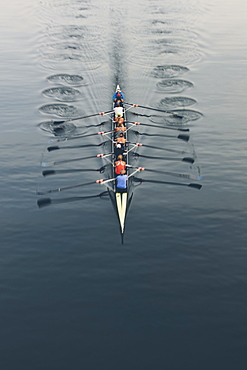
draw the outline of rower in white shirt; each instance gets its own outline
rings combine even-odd
[[[124,107],[120,106],[120,103],[116,103],[116,107],[115,105],[114,110],[115,117],[119,116],[122,117],[123,117],[123,108]]]

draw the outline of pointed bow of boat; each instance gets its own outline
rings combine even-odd
[[[118,217],[119,218],[120,230],[122,235],[124,234],[125,224],[126,215],[127,209],[127,192],[123,192],[125,193],[116,193],[116,201]]]

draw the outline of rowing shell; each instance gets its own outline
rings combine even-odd
[[[145,169],[142,167],[136,167],[132,162],[139,158],[146,158],[158,160],[182,161],[191,165],[194,163],[194,150],[191,156],[180,156],[173,157],[173,153],[180,154],[191,154],[174,148],[157,147],[140,143],[136,143],[136,136],[142,135],[155,136],[178,139],[188,142],[189,138],[184,132],[189,130],[187,128],[157,125],[136,122],[132,122],[127,119],[128,110],[139,105],[122,102],[122,111],[125,129],[124,134],[126,141],[121,149],[121,153],[116,150],[116,124],[114,108],[116,103],[113,103],[113,110],[70,119],[63,121],[53,121],[53,125],[59,125],[74,120],[78,120],[101,115],[103,116],[111,114],[111,121],[85,126],[85,128],[98,127],[106,123],[108,126],[111,122],[111,128],[109,132],[100,131],[96,133],[80,135],[75,137],[56,139],[56,142],[87,138],[96,135],[100,135],[102,139],[102,144],[69,145],[56,145],[50,146],[46,149],[50,152],[60,149],[66,150],[76,148],[84,148],[92,146],[99,146],[103,145],[104,153],[95,155],[96,157],[101,158],[103,162],[103,166],[98,169],[75,169],[45,170],[41,173],[46,176],[58,173],[65,173],[83,171],[97,171],[101,173],[105,173],[106,178],[90,182],[43,191],[37,191],[37,195],[43,195],[95,184],[96,183],[106,186],[107,190],[96,195],[85,196],[56,199],[46,198],[42,198],[37,201],[39,208],[50,205],[93,198],[102,198],[108,194],[116,211],[119,222],[121,236],[123,240],[125,229],[126,218],[133,196],[135,187],[144,182],[158,184],[165,184],[172,185],[187,186],[191,188],[200,189],[202,185],[195,183],[174,182],[159,180],[142,179],[133,175]],[[115,164],[118,154],[123,154],[123,159],[126,163],[126,173],[128,177],[126,188],[119,190],[116,185],[117,179],[116,180]],[[133,129],[140,125],[149,126],[166,130],[175,130],[183,133],[173,135],[167,134],[149,134]],[[171,152],[170,157],[164,156],[148,156],[137,153],[139,146]],[[94,154],[93,156],[82,157],[41,163],[42,167],[61,165],[67,163],[81,161],[91,158],[95,158]],[[146,168],[145,171],[166,175],[178,177],[182,180],[187,179],[193,179],[190,175]],[[141,108],[150,109],[172,115],[178,119],[183,119],[182,113],[159,110],[155,108],[139,106]],[[119,84],[115,90],[121,92]]]
[[[117,191],[116,181],[113,181],[112,186],[108,188],[109,194],[118,217],[120,227],[120,231],[123,241],[123,234],[124,236],[126,218],[130,205],[133,195],[133,176],[138,170],[133,171],[130,167],[131,163],[130,158],[130,152],[132,153],[133,149],[134,149],[129,142],[131,135],[129,131],[130,127],[127,122],[127,110],[124,103],[122,105],[123,111],[124,125],[126,129],[124,136],[125,136],[126,142],[123,152],[121,154],[123,155],[123,159],[126,163],[126,174],[128,175],[127,188],[122,191],[121,193]],[[115,130],[117,125],[115,119],[115,114],[113,111],[111,119],[112,123],[111,129],[112,133],[111,139],[112,145],[111,154],[111,165],[110,178],[116,178],[115,167],[115,162],[117,159],[115,144],[116,140],[116,132]],[[116,92],[121,91],[119,85],[116,86]],[[113,110],[115,106],[113,102]]]

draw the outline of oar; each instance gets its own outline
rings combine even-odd
[[[39,195],[42,195],[52,193],[59,192],[76,188],[91,185],[97,183],[101,183],[105,180],[101,179],[99,180],[93,181],[86,183],[79,184],[65,187],[61,188],[52,189],[47,191],[41,192],[42,191],[37,191],[38,196]],[[106,182],[110,181],[108,180],[104,181]]]
[[[98,197],[102,199],[104,197],[109,195],[108,191],[105,191],[97,195],[86,196],[80,197],[72,197],[60,199],[42,198],[37,201],[37,204],[39,208],[40,208],[54,204],[59,204],[71,202],[75,201],[79,201]]]
[[[99,115],[106,115],[111,113],[113,112],[112,110],[110,111],[102,112],[89,115],[85,116],[82,116],[78,117],[65,120],[61,121],[53,121],[53,124],[56,125],[64,123],[73,121],[87,118],[92,117]]]
[[[42,162],[41,165],[42,167],[46,167],[52,165],[56,165],[60,164],[73,162],[78,161],[89,159],[97,157],[97,158],[102,157],[100,158],[106,157],[112,154],[98,154],[96,155],[85,157],[76,158],[67,160],[56,161],[47,163],[48,162]]]
[[[170,182],[155,180],[145,180],[147,179],[138,178],[134,177],[134,181],[137,182],[141,183],[146,182],[160,184],[167,184],[172,185],[185,186],[197,189],[201,189],[202,185],[200,184],[195,183],[183,184],[185,183]]]
[[[155,116],[153,117],[164,118],[162,116],[158,115],[150,115],[133,112],[129,112],[132,114],[136,116],[147,117],[149,118]]]
[[[162,118],[162,119],[165,118],[161,115],[157,115],[153,114],[151,115],[138,113],[134,112],[129,112],[132,114],[136,116],[146,117],[151,118],[149,117]],[[179,117],[177,118],[182,118],[180,117]]]
[[[195,179],[188,174],[178,173],[177,173],[165,171],[156,170],[152,169],[149,169],[142,167],[143,172],[144,171],[156,173],[167,175],[180,178],[191,179]],[[127,165],[126,167],[135,169],[140,167],[136,167],[129,165]],[[199,178],[196,179],[199,180]]]
[[[187,128],[176,128],[168,126],[163,126],[148,124],[138,122],[134,122],[128,121],[125,123],[129,123],[137,125],[145,126],[150,127],[154,127],[164,129],[180,131],[185,132],[191,131]]]
[[[132,131],[136,134],[135,135],[153,136],[164,137],[166,137],[177,138],[187,142],[189,141],[190,136],[188,135],[181,134],[177,136],[168,135],[160,134],[155,134],[141,133],[137,131]]]
[[[151,110],[160,112],[165,113],[171,114],[180,118],[183,118],[183,116],[176,113],[176,111],[174,114],[174,111],[164,110],[154,108],[140,105],[136,104],[133,104],[125,102],[125,104],[135,107],[138,107]]]
[[[78,158],[67,160],[56,161],[48,163],[46,162],[42,162],[41,165],[42,167],[46,167],[50,165],[55,165],[59,164],[72,162],[77,161],[89,159],[97,157],[94,155],[92,156]]]
[[[62,142],[72,140],[84,138],[94,136],[100,135],[104,136],[113,132],[114,131],[106,131],[108,132],[100,131],[102,132],[92,133],[94,134],[81,135],[70,137],[65,137],[60,139],[56,139],[56,142]],[[54,141],[50,141],[50,143],[52,142]]]
[[[79,187],[91,185],[96,183],[96,181],[94,181],[90,182],[81,184],[74,185],[66,187],[53,189],[46,191],[43,192],[39,191],[37,193],[38,195],[42,195],[52,193],[59,192],[63,191],[68,190]]]
[[[95,124],[83,126],[83,128],[87,128],[96,127],[104,126],[106,122],[107,121],[103,122],[102,122],[98,124]]]
[[[101,168],[97,169],[71,169],[65,170],[67,169],[61,170],[44,170],[42,173],[42,174],[44,177],[46,176],[58,174],[74,173],[77,172],[93,172],[98,171],[96,172],[104,173],[105,171],[106,166],[102,166]]]
[[[61,149],[75,149],[79,148],[94,147],[98,147],[106,144],[108,142],[106,141],[104,142],[103,142],[99,144],[87,144],[83,145],[67,146],[62,146],[64,147],[56,146],[51,146],[47,148],[48,152]]]
[[[137,158],[137,157],[139,158],[140,157],[150,159],[165,160],[180,161],[189,163],[193,164],[194,163],[194,159],[190,157],[178,158],[164,157],[148,156],[142,155],[138,153],[133,153],[133,156]]]
[[[174,149],[166,148],[158,147],[150,145],[148,145],[140,143],[130,143],[133,144],[137,146],[143,146],[149,148],[160,150],[167,151],[180,154],[185,154],[188,152],[176,150]]]

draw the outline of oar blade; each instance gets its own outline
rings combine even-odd
[[[42,170],[42,174],[45,178],[45,176],[53,175],[57,172],[54,170],[44,170],[43,172]]]
[[[64,121],[53,121],[54,126],[55,125],[59,125],[64,123],[69,121],[62,120]]]
[[[190,137],[189,135],[185,135],[181,134],[177,136],[177,138],[187,142],[189,141]]]
[[[51,146],[46,149],[49,151],[49,152],[57,150],[61,149],[60,148],[59,146]]]
[[[202,187],[202,185],[200,184],[195,183],[191,183],[187,186],[200,190]]]
[[[39,208],[43,208],[43,207],[51,205],[52,201],[51,198],[42,198],[38,200],[37,203],[37,204]]]
[[[193,158],[189,157],[185,157],[181,160],[184,162],[191,163],[192,165],[195,161]]]

